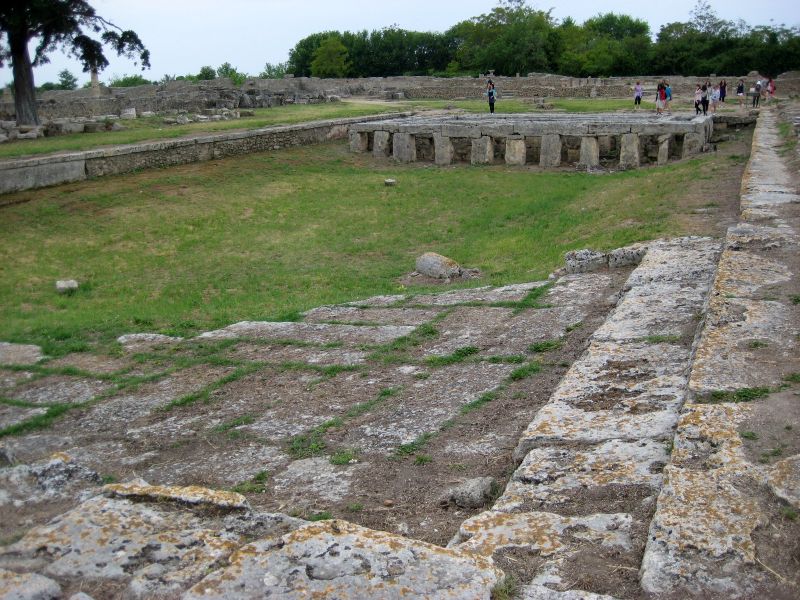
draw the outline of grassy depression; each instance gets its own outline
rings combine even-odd
[[[535,168],[399,165],[349,153],[345,143],[337,142],[108,178],[3,196],[0,220],[0,340],[41,344],[52,356],[108,343],[121,333],[144,330],[184,336],[244,319],[290,319],[309,307],[402,291],[396,279],[413,269],[415,257],[426,251],[438,251],[486,274],[480,285],[539,280],[560,264],[565,250],[586,247],[609,249],[636,241],[683,233],[681,202],[692,186],[733,162],[709,156],[660,168],[602,175],[571,172],[540,172]],[[77,278],[81,290],[67,297],[55,294],[55,279]],[[387,177],[398,179],[397,187],[384,187]]]

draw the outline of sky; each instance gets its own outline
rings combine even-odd
[[[443,32],[458,22],[489,12],[498,4],[496,0],[224,0],[89,0],[99,15],[123,28],[135,30],[151,54],[151,68],[143,72],[130,61],[116,56],[111,50],[105,51],[111,65],[99,75],[104,83],[112,77],[139,73],[149,80],[160,80],[163,76],[197,73],[204,64],[216,67],[228,61],[241,72],[256,75],[263,70],[265,63],[285,62],[292,47],[305,36],[327,30],[369,31],[394,25],[407,30]],[[560,21],[569,16],[579,23],[602,12],[622,14],[647,21],[654,35],[665,23],[689,21],[697,0],[672,0],[661,2],[646,0],[580,0],[560,1],[529,1],[528,5],[540,10],[552,10],[551,15]],[[737,21],[741,19],[751,25],[771,25],[800,26],[800,3],[795,0],[708,0],[720,19]],[[57,82],[60,70],[68,69],[83,83],[89,79],[77,60],[57,51],[49,55],[50,63],[36,68],[33,73],[37,85],[50,81]],[[0,86],[13,80],[9,65],[0,69]]]

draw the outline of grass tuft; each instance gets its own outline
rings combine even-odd
[[[479,352],[479,348],[471,346],[459,348],[449,355],[439,356],[428,356],[425,361],[428,366],[435,367],[445,366],[455,364],[462,362],[471,356]]]
[[[761,398],[765,397],[771,393],[771,389],[767,387],[758,387],[754,388],[742,388],[730,391],[722,390],[712,391],[708,396],[699,398],[697,402],[704,403],[714,403],[733,402],[735,403],[752,401]]]
[[[537,362],[532,362],[516,369],[509,375],[509,379],[513,381],[518,381],[530,377],[537,373],[541,370],[541,366]]]
[[[533,343],[528,347],[528,351],[532,353],[543,353],[548,352],[559,349],[562,345],[562,341],[557,339],[547,340]]]

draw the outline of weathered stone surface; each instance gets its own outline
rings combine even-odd
[[[800,510],[800,455],[796,455],[780,461],[775,464],[770,470],[767,477],[767,483],[774,494],[796,508]]]
[[[57,582],[37,574],[24,573],[20,574],[0,568],[0,599],[5,600],[55,600],[61,597],[61,589]]]
[[[640,167],[640,144],[639,135],[634,133],[629,133],[621,135],[620,160],[619,164],[621,169],[631,169]]]
[[[444,136],[439,133],[435,133],[433,136],[434,150],[434,160],[437,165],[445,166],[451,164],[453,161],[453,154],[454,150],[451,138]]]
[[[521,600],[617,600],[611,596],[576,590],[563,591],[563,592],[551,589],[542,585],[533,584],[523,588],[520,596]]]
[[[364,308],[349,306],[322,306],[303,313],[305,320],[309,322],[335,322],[356,324],[361,323],[388,325],[400,325],[417,326],[429,321],[437,316],[441,311],[436,309],[396,308],[387,309],[379,308]]]
[[[16,344],[5,342],[0,342],[0,364],[7,365],[31,365],[36,363],[44,357],[40,347],[35,345]]]
[[[183,340],[183,338],[150,333],[135,333],[123,335],[117,338],[117,342],[121,344],[123,348],[129,351],[134,351],[160,345],[177,343]]]
[[[448,306],[468,302],[483,302],[488,303],[504,301],[520,301],[533,289],[546,285],[546,281],[521,284],[516,284],[494,288],[488,286],[445,292],[437,294],[424,294],[413,296],[413,304],[440,306]]]
[[[375,131],[373,138],[373,156],[377,158],[383,158],[388,157],[391,153],[391,134],[387,131]]]
[[[100,380],[92,380],[75,377],[51,375],[18,385],[8,396],[14,399],[35,404],[49,404],[82,403],[88,401],[102,394],[112,387],[108,382]]]
[[[342,342],[352,344],[361,344],[365,343],[380,344],[386,343],[412,332],[414,328],[406,326],[370,326],[336,325],[288,322],[262,322],[244,321],[226,327],[222,329],[204,333],[197,337],[204,339],[222,339],[243,338],[266,339],[290,339],[323,344],[333,342]]]
[[[505,164],[521,166],[526,164],[526,148],[524,139],[506,139],[505,154]]]
[[[397,161],[403,163],[416,162],[416,147],[415,138],[413,134],[397,132],[392,136],[392,144],[393,158]]]
[[[578,165],[585,168],[593,168],[598,167],[600,163],[599,156],[599,145],[597,137],[589,136],[585,136],[581,138],[580,155]]]
[[[616,249],[611,251],[607,255],[608,264],[609,268],[617,268],[627,266],[640,264],[643,258],[647,252],[649,247],[647,244],[640,243]]]
[[[491,498],[496,484],[495,480],[491,477],[481,477],[466,481],[459,485],[449,489],[442,499],[445,502],[452,502],[460,507],[471,509],[483,507]]]
[[[316,365],[358,365],[365,363],[368,351],[351,348],[329,348],[298,345],[287,345],[279,343],[275,345],[243,342],[237,345],[228,352],[230,358],[278,363],[301,362]],[[408,322],[414,317],[407,317]],[[348,321],[345,317],[342,321]]]
[[[659,143],[657,159],[657,163],[659,166],[663,165],[667,163],[669,159],[670,147],[672,136],[669,135],[659,136]]]
[[[562,145],[561,136],[557,134],[546,134],[541,137],[540,158],[539,165],[543,168],[556,167],[560,165],[561,161],[561,153]]]
[[[78,290],[79,286],[78,282],[75,280],[57,280],[55,283],[57,293],[61,294],[65,294],[72,293]]]
[[[274,478],[274,487],[275,493],[291,502],[293,506],[307,507],[317,505],[321,502],[327,503],[340,501],[350,490],[351,479],[356,476],[359,469],[359,465],[345,467],[332,465],[328,457],[319,457],[293,461],[288,467]]]
[[[244,496],[239,493],[214,490],[198,486],[190,486],[178,487],[150,485],[142,481],[117,484],[109,484],[103,487],[103,492],[112,496],[137,498],[142,497],[157,500],[169,500],[189,504],[206,504],[224,508],[247,508],[248,504]]]
[[[686,158],[698,154],[702,151],[703,143],[703,137],[701,134],[693,133],[688,133],[684,136],[682,150],[682,158]]]
[[[475,165],[480,164],[491,164],[494,160],[494,146],[492,138],[488,136],[483,136],[471,140],[471,164]]]
[[[351,131],[349,133],[349,140],[350,148],[351,152],[365,152],[368,147],[368,134],[364,132]]]
[[[23,407],[0,404],[0,429],[4,429],[23,422],[27,420],[47,412],[46,408]]]
[[[427,252],[416,258],[416,269],[420,274],[439,279],[449,279],[461,276],[462,269],[458,263],[452,259],[433,252]]]
[[[137,118],[136,108],[125,108],[120,113],[120,119],[127,120],[132,120]]]
[[[272,540],[261,540],[243,547],[230,557],[229,566],[209,575],[184,594],[184,600],[242,598],[262,598],[274,595],[289,600],[309,597],[351,599],[410,597],[439,599],[490,598],[491,588],[504,577],[490,560],[464,552],[442,548],[382,532],[369,530],[340,520],[311,523],[282,537],[279,543]]]
[[[30,465],[18,465],[0,470],[0,506],[8,505],[17,507],[60,499],[70,498],[80,494],[83,489],[93,488],[99,484],[101,479],[97,473],[81,464],[72,457],[64,453],[57,453],[47,459]]]
[[[580,249],[582,250],[568,251],[565,255],[566,273],[581,273],[595,270],[607,265],[607,255],[590,249]]]

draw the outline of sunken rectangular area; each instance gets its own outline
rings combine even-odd
[[[504,162],[510,165],[525,165],[535,161],[544,169],[574,164],[589,169],[605,165],[626,169],[648,164],[662,164],[699,153],[706,148],[713,131],[713,120],[711,116],[677,115],[655,115],[650,113],[535,114],[502,115],[423,115],[358,123],[351,126],[349,132],[351,150],[355,152],[371,151],[378,158],[390,156],[398,162],[433,162],[439,165],[448,165],[457,162],[484,164]]]

